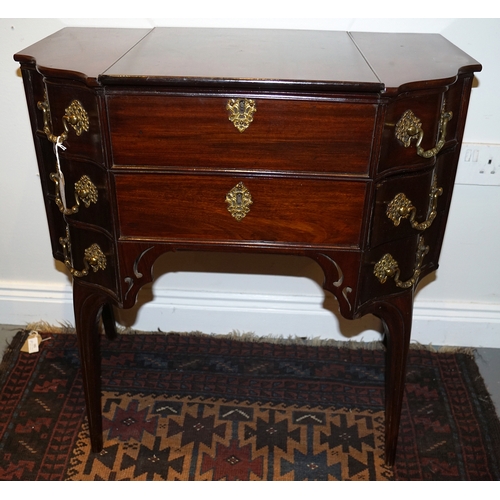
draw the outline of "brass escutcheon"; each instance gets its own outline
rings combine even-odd
[[[246,188],[242,182],[240,182],[227,193],[225,201],[228,205],[227,209],[236,220],[240,221],[249,213],[250,209],[250,205],[253,203],[251,195],[247,188]]]
[[[239,99],[230,99],[225,107],[229,112],[229,119],[240,132],[244,132],[253,120],[253,115],[256,111],[256,105],[254,100],[243,98]]]
[[[374,274],[381,284],[385,284],[388,278],[393,278],[397,287],[405,289],[412,287],[416,284],[421,273],[421,269],[425,255],[429,252],[429,247],[424,244],[424,239],[420,235],[416,255],[416,263],[413,275],[408,281],[400,281],[400,271],[398,263],[391,254],[387,253],[374,265]]]
[[[448,121],[452,119],[453,113],[445,111],[445,103],[443,103],[440,119],[439,126],[440,137],[435,147],[425,151],[421,146],[424,134],[421,122],[411,110],[407,110],[396,124],[395,131],[396,138],[401,141],[404,147],[406,148],[410,146],[412,140],[416,140],[416,147],[418,155],[425,158],[435,157],[445,144],[446,129]]]
[[[37,103],[38,108],[43,111],[44,132],[49,140],[55,144],[59,141],[62,142],[66,141],[69,133],[69,125],[73,128],[77,136],[79,136],[84,132],[89,130],[89,118],[87,113],[80,102],[77,100],[73,100],[65,110],[65,115],[63,115],[62,120],[64,130],[59,137],[53,134],[50,127],[51,123],[50,110],[47,95],[45,95],[44,100]]]

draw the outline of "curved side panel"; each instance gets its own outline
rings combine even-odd
[[[133,307],[136,302],[138,294],[142,287],[154,280],[153,273],[153,265],[158,257],[172,248],[168,245],[150,243],[137,243],[133,242],[127,243],[118,243],[118,249],[120,265],[120,271],[121,281],[119,285],[121,292],[121,306],[125,309]]]
[[[338,300],[341,314],[348,319],[355,318],[359,270],[361,260],[359,252],[345,252],[339,251],[304,249],[300,250],[280,247],[251,247],[245,246],[245,251],[252,253],[303,255],[310,258],[318,263],[324,274],[323,289],[332,293]],[[224,251],[231,250],[223,245],[191,248],[193,245],[182,245],[152,242],[119,242],[118,249],[121,281],[119,285],[121,292],[120,298],[121,306],[125,309],[133,307],[136,302],[138,294],[143,286],[154,281],[153,267],[157,259],[166,252],[180,250],[205,250]]]
[[[316,261],[322,269],[325,277],[323,284],[323,289],[329,291],[337,298],[342,316],[348,319],[352,319],[356,311],[356,304],[358,280],[358,275],[360,264],[360,254],[353,252],[348,253],[336,252],[314,252],[306,255]]]

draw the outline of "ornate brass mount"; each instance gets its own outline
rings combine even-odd
[[[55,144],[59,142],[65,142],[68,136],[70,126],[74,129],[77,136],[79,136],[85,131],[89,131],[89,118],[87,113],[80,102],[77,100],[73,100],[65,110],[65,115],[63,115],[62,120],[64,131],[58,136],[53,134],[50,128],[51,123],[50,108],[46,94],[43,101],[38,102],[37,106],[43,112],[44,132],[49,140]]]
[[[434,175],[432,186],[429,195],[430,199],[427,220],[419,223],[415,220],[416,216],[416,209],[404,193],[397,194],[392,201],[388,204],[386,212],[387,217],[393,222],[395,226],[399,226],[402,218],[409,218],[412,227],[417,230],[423,231],[430,227],[437,214],[437,198],[443,194],[443,188],[437,187],[437,179]]]
[[[225,201],[228,205],[227,209],[236,220],[240,221],[249,213],[250,209],[250,205],[253,203],[251,195],[247,188],[246,188],[242,182],[240,182],[227,193]]]
[[[76,213],[79,211],[80,203],[82,201],[86,208],[89,208],[91,203],[96,204],[98,199],[98,191],[97,189],[88,176],[84,175],[75,184],[75,196],[76,204],[71,208],[65,208],[62,200],[60,190],[61,190],[60,181],[60,176],[56,173],[50,174],[50,179],[56,183],[56,197],[55,201],[60,211],[65,215],[71,215]]]
[[[64,261],[65,265],[73,276],[79,278],[88,275],[90,267],[94,273],[96,271],[105,269],[107,263],[106,258],[100,247],[96,244],[93,244],[84,251],[84,270],[79,271],[73,268],[71,254],[71,244],[68,226],[66,229],[66,236],[59,239],[59,243],[63,246]]]
[[[409,147],[412,140],[416,140],[416,147],[418,155],[425,158],[430,158],[436,156],[445,143],[446,130],[448,121],[452,118],[453,114],[445,111],[445,103],[443,103],[439,125],[440,137],[435,147],[426,151],[421,146],[424,134],[421,122],[411,110],[407,110],[396,124],[395,132],[396,138],[402,142],[405,147]]]
[[[256,105],[254,100],[243,98],[241,99],[230,99],[227,104],[226,108],[229,112],[229,119],[240,132],[244,132],[253,120],[253,115],[256,111]]]
[[[416,264],[412,278],[406,281],[402,281],[399,279],[400,275],[400,270],[397,262],[389,253],[384,255],[374,266],[374,274],[381,283],[384,284],[388,278],[393,278],[397,287],[405,289],[409,288],[415,285],[421,273],[421,269],[425,255],[429,252],[429,247],[424,244],[424,239],[420,235],[416,255]]]

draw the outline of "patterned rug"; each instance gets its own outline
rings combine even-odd
[[[28,334],[20,331],[11,344],[0,367],[0,480],[180,480],[184,481],[251,480],[297,481],[312,480],[500,480],[500,424],[471,354],[457,352],[433,352],[427,349],[411,349],[396,464],[392,470],[384,465],[384,351],[380,348],[353,348],[329,344],[314,346],[307,342],[295,341],[272,342],[195,334],[126,334],[113,341],[102,338],[102,359],[104,451],[97,455],[90,451],[75,334],[44,334],[39,353],[30,354],[18,351]]]

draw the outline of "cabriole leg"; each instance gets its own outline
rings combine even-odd
[[[405,386],[407,358],[411,334],[413,303],[413,291],[409,289],[406,293],[384,299],[371,305],[368,311],[381,318],[385,331],[386,359],[385,392],[385,454],[386,463],[392,466],[395,460],[404,390]]]
[[[77,338],[80,358],[91,443],[92,452],[99,452],[103,449],[101,396],[101,369],[99,323],[102,306],[108,306],[108,298],[76,280],[73,285],[73,300]]]
[[[110,303],[107,303],[103,306],[101,316],[102,314],[102,320],[105,334],[108,339],[112,340],[116,338],[117,334],[115,318],[114,314],[113,307]]]

